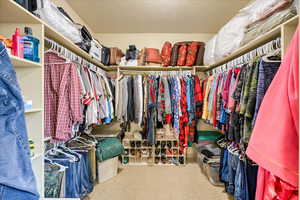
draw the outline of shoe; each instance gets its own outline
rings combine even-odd
[[[142,145],[144,147],[148,147],[148,142],[146,141],[144,141]]]
[[[173,155],[178,155],[178,150],[177,149],[173,149]]]
[[[172,142],[170,141],[167,142],[167,147],[171,149],[172,147]]]
[[[166,141],[162,141],[161,143],[161,147],[164,148],[166,147]]]
[[[160,141],[157,141],[155,145],[155,147],[159,147],[160,145]]]
[[[130,155],[135,156],[135,149],[131,149],[130,151]]]
[[[160,155],[160,149],[155,149],[155,155]]]
[[[136,143],[136,147],[139,148],[141,147],[141,141],[137,141]]]
[[[163,157],[163,155],[161,159],[163,164],[166,164],[167,162],[167,161],[166,157]]]
[[[178,147],[178,142],[177,141],[173,141],[173,145],[174,147]]]
[[[135,141],[131,141],[130,144],[131,147],[134,148],[135,148]]]
[[[136,151],[136,158],[141,158],[141,150],[139,149],[137,150]]]
[[[162,156],[166,156],[166,149],[161,149],[161,154]]]
[[[160,158],[159,157],[155,157],[155,164],[158,164],[160,160]]]
[[[141,153],[143,157],[148,157],[149,155],[149,151],[146,149],[142,149]]]
[[[167,149],[166,152],[167,157],[168,156],[172,156],[173,154],[171,149]]]
[[[128,155],[129,154],[129,150],[127,149],[125,149],[124,152],[125,155]]]
[[[184,157],[179,157],[179,162],[180,164],[184,164]]]
[[[123,157],[123,164],[128,164],[129,162],[129,158],[127,157]]]

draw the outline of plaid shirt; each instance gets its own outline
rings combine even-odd
[[[47,137],[51,136],[54,140],[65,141],[71,137],[72,127],[74,124],[79,122],[82,120],[80,99],[81,95],[81,84],[80,80],[78,76],[76,67],[74,63],[66,63],[65,59],[61,58],[56,54],[52,52],[48,52],[45,56],[45,69],[44,73],[45,79],[44,85],[45,99],[45,111],[44,115],[45,119],[45,136]]]

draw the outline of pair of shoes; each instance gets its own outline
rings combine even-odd
[[[128,157],[124,157],[123,160],[123,164],[128,164],[129,162],[129,158]]]
[[[170,148],[172,148],[172,142],[170,141],[167,142],[167,147]]]
[[[142,149],[142,151],[141,152],[143,157],[148,157],[149,155],[149,151],[146,149]]]
[[[160,141],[158,141],[155,143],[155,147],[159,147],[160,145]]]
[[[135,156],[135,149],[131,149],[130,151],[130,155]]]
[[[173,155],[178,155],[178,150],[177,149],[173,149]]]
[[[155,164],[158,164],[160,160],[160,158],[159,157],[155,157]]]
[[[166,154],[168,156],[174,155],[173,154],[171,149],[167,149]]]
[[[155,149],[155,155],[160,155],[160,149]]]
[[[180,164],[184,164],[184,157],[180,156],[179,158],[179,162]]]

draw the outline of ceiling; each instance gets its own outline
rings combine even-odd
[[[238,12],[238,10],[244,7],[251,0],[66,0],[70,5],[93,30],[93,32],[100,33],[215,33]]]

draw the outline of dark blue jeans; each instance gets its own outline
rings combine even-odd
[[[38,195],[36,181],[33,172],[30,157],[30,153],[27,132],[24,113],[24,105],[16,75],[6,50],[2,43],[0,41],[0,148],[1,146],[0,155],[0,181],[1,187],[6,196],[9,197],[10,192],[12,197],[16,196],[15,200],[21,192],[24,191],[24,195],[28,195],[26,192],[32,193],[38,200]],[[5,186],[14,188],[16,189],[2,188]],[[11,200],[15,198],[8,198]],[[6,199],[5,197],[0,200]]]
[[[237,155],[231,154],[229,151],[228,156],[228,183],[227,192],[232,195],[234,195],[235,189],[235,179],[238,165],[239,161],[239,159]]]
[[[78,172],[80,179],[81,196],[87,195],[93,191],[93,185],[91,181],[91,175],[90,168],[88,162],[89,164],[88,156],[88,152],[81,152],[79,153],[83,156],[82,157],[80,164],[81,165],[80,168],[78,168],[79,171]]]
[[[226,183],[228,183],[229,182],[228,177],[229,170],[228,165],[228,150],[225,148],[224,150],[222,162],[221,176],[220,177],[221,182]]]
[[[31,193],[24,191],[16,189],[3,185],[0,184],[0,200],[38,200],[39,198],[35,195]]]
[[[249,200],[249,195],[247,179],[246,172],[246,166],[244,162],[244,161],[239,160],[238,163],[238,165],[236,173],[235,182],[235,186],[234,199],[237,200]]]
[[[80,181],[80,174],[78,174],[79,169],[81,166],[81,165],[80,161],[76,162],[71,162],[70,160],[61,158],[62,159],[59,159],[55,158],[57,159],[52,159],[54,162],[62,165],[68,167],[65,172],[65,177],[66,185],[65,183],[66,189],[65,194],[65,198],[79,198],[81,194]]]

